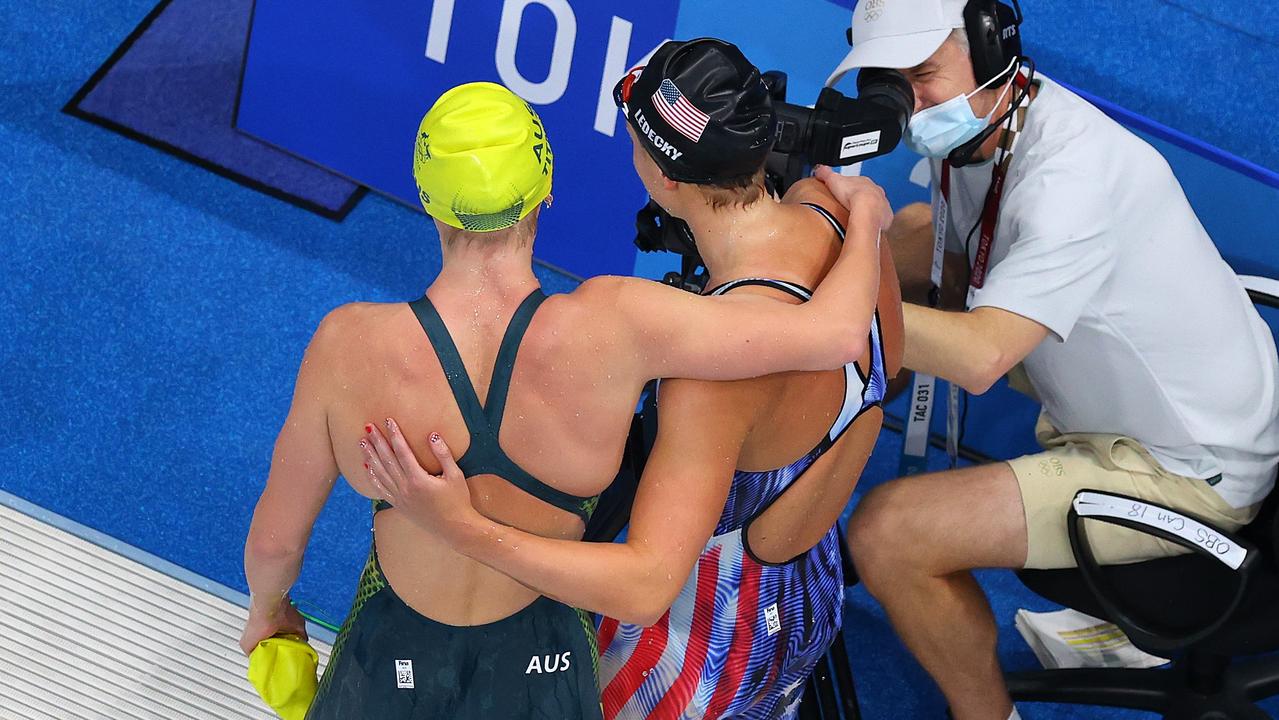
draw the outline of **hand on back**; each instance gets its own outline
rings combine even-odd
[[[438,433],[431,433],[429,444],[443,469],[440,475],[433,475],[421,466],[396,422],[389,418],[385,421],[386,435],[372,423],[365,426],[366,435],[359,443],[370,480],[382,498],[404,513],[417,525],[449,539],[482,517],[472,505],[469,488],[447,445]]]

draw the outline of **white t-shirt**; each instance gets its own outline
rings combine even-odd
[[[1245,507],[1261,500],[1272,487],[1279,458],[1279,368],[1273,336],[1194,214],[1167,162],[1156,150],[1079,97],[1040,75],[1040,88],[1029,109],[1008,174],[984,286],[972,292],[970,307],[996,307],[1035,320],[1051,333],[1023,362],[1052,426],[1063,432],[1115,433],[1137,439],[1169,472],[1212,481],[1215,489],[1232,507]],[[947,249],[960,253],[980,214],[993,169],[991,161],[951,171]],[[976,257],[980,227],[967,242],[970,262]],[[941,161],[932,162],[935,208]]]

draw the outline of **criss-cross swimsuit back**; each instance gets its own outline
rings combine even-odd
[[[588,614],[541,595],[526,607],[500,620],[473,626],[451,626],[428,618],[406,605],[383,575],[374,541],[351,609],[336,642],[307,720],[343,720],[354,717],[394,717],[409,720],[555,717],[570,720],[601,720],[594,625]],[[469,432],[471,445],[458,463],[466,475],[494,474],[543,501],[587,520],[596,498],[575,497],[544,484],[511,460],[499,445],[498,438],[518,350],[532,318],[545,296],[537,289],[518,306],[500,344],[486,402],[482,407],[455,345],[436,309],[425,297],[410,304],[437,355]],[[374,511],[391,507],[378,500]]]
[[[572,513],[587,522],[598,498],[572,495],[542,482],[512,460],[500,446],[499,436],[515,363],[522,340],[535,313],[547,296],[536,288],[517,308],[508,325],[498,351],[485,403],[481,405],[453,339],[437,310],[426,296],[409,304],[432,345],[446,377],[469,433],[470,447],[456,463],[467,477],[488,474],[497,476],[548,504]],[[380,500],[374,508],[379,510],[391,506]]]

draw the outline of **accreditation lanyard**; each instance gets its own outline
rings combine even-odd
[[[1022,127],[1029,102],[1027,98],[1013,114],[1013,122],[1000,139],[991,181],[981,213],[979,242],[969,277],[969,286],[965,309],[971,304],[975,290],[984,287],[1001,204],[1016,137]],[[914,379],[899,472],[901,476],[917,474],[926,470],[926,458],[933,406],[936,395],[936,377],[916,372]],[[930,307],[937,307],[939,302],[948,226],[953,220],[950,213],[950,186],[951,164],[946,160],[942,163],[939,193],[934,202],[935,233],[930,277],[933,288],[930,294]],[[954,468],[957,463],[960,429],[960,387],[953,382],[948,384],[948,407],[946,428],[947,450],[950,467]],[[1018,75],[1019,84],[1024,79]]]

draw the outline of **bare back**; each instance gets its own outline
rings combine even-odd
[[[586,323],[581,299],[558,294],[547,299],[534,315],[516,357],[498,442],[510,459],[546,485],[572,495],[595,496],[611,482],[618,467],[640,383],[614,375],[612,360],[619,351],[616,335],[596,322]],[[360,494],[376,498],[357,445],[367,418],[396,418],[422,464],[434,473],[440,469],[425,440],[430,432],[440,432],[460,458],[468,451],[470,436],[438,356],[408,304],[357,304],[338,309],[330,326],[335,346],[349,348],[335,362],[328,383],[328,428],[339,470]],[[538,594],[513,580],[451,550],[444,541],[391,508],[375,514],[378,557],[389,583],[411,608],[438,621],[456,625],[480,624],[506,617],[533,601]],[[451,336],[479,399],[487,396],[500,343],[515,308],[524,297],[450,296],[427,292]],[[579,516],[556,508],[492,474],[468,478],[474,507],[493,520],[545,537],[579,539],[585,529]]]
[[[785,467],[815,448],[841,414],[847,382],[843,371],[780,373],[758,378],[716,385],[735,400],[730,407],[753,418],[738,457],[737,470],[747,472],[762,472]],[[882,425],[883,411],[877,405],[859,413],[845,433],[774,502],[750,523],[747,541],[752,552],[764,561],[781,563],[798,556],[817,543],[842,512],[874,446]],[[796,205],[791,226],[777,231],[777,235],[791,239],[761,266],[760,275],[812,288],[823,278],[839,252],[838,238],[824,217]],[[881,248],[878,323],[888,378],[900,370],[904,335],[897,278],[888,246]],[[800,300],[780,290],[748,285],[734,290],[769,296],[780,302],[796,303]],[[870,376],[878,348],[873,343],[856,363],[863,379]]]

